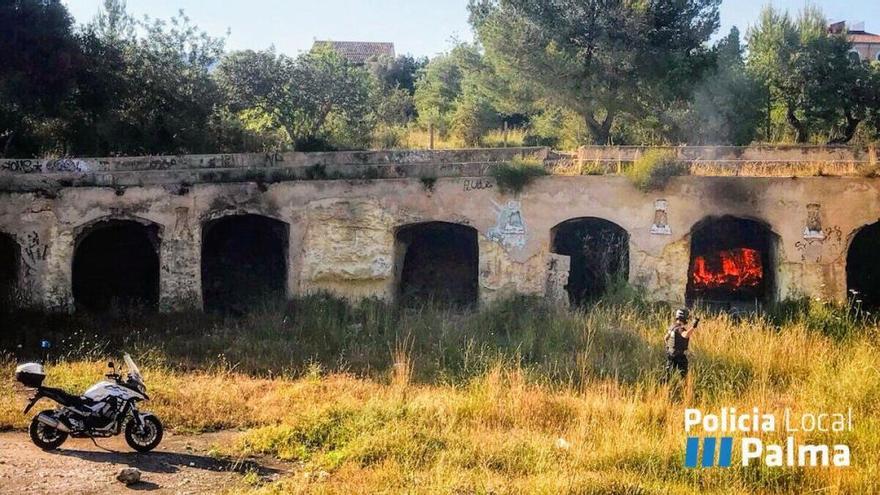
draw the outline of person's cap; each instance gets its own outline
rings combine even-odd
[[[678,320],[687,320],[689,317],[689,310],[685,308],[682,308],[675,311],[675,318]]]

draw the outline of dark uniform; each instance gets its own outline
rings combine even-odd
[[[678,372],[682,378],[686,376],[688,369],[688,363],[687,352],[690,338],[682,336],[682,332],[686,330],[685,324],[680,321],[676,321],[673,325],[669,327],[665,340],[667,356],[666,371],[667,377],[670,377],[674,372]]]

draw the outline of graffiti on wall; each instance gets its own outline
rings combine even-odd
[[[464,179],[463,184],[463,191],[467,192],[476,190],[491,189],[495,186],[492,181],[485,179],[480,178],[476,179]]]
[[[41,165],[39,160],[7,160],[0,163],[0,170],[16,173],[32,173],[41,171]]]
[[[25,276],[30,277],[37,271],[37,266],[48,257],[48,246],[42,243],[38,232],[32,231],[25,236],[24,245],[24,256],[23,256]]]
[[[511,200],[504,206],[499,205],[493,201],[493,205],[497,213],[497,221],[495,226],[489,229],[487,236],[489,240],[499,243],[506,249],[521,249],[525,246],[527,237],[526,228],[521,209],[521,204],[519,201]]]
[[[15,173],[38,173],[85,172],[89,171],[89,166],[85,161],[77,159],[62,158],[44,161],[40,160],[23,159],[7,160],[0,162],[0,170]]]
[[[570,256],[562,255],[554,253],[549,253],[546,261],[545,297],[554,303],[567,307],[569,304],[569,296],[566,287],[568,283],[570,271]]]
[[[50,160],[45,163],[45,170],[47,173],[58,172],[85,172],[89,170],[88,165],[84,161],[76,159],[70,159],[65,158],[61,159]]]
[[[803,233],[803,239],[795,243],[795,247],[800,254],[801,262],[816,263],[821,263],[825,253],[836,255],[842,247],[843,241],[843,233],[839,226],[823,227],[821,219],[821,206],[817,203],[809,203],[807,207],[807,216]]]

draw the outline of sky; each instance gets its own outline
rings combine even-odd
[[[181,9],[202,29],[214,36],[225,36],[228,30],[226,49],[262,49],[274,45],[279,52],[295,55],[310,48],[315,39],[370,41],[392,41],[398,54],[408,53],[418,56],[431,56],[448,50],[455,40],[468,41],[473,37],[467,21],[467,0],[218,0],[127,0],[128,10],[137,17],[170,18]],[[764,5],[771,3],[776,7],[794,12],[805,6],[805,0],[722,0],[720,33],[727,33],[734,24],[743,32],[753,22]],[[867,31],[880,33],[880,0],[813,0],[830,20],[864,21]],[[84,23],[93,18],[99,10],[103,0],[63,0],[77,22]]]

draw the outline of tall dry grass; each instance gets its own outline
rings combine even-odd
[[[275,320],[247,320],[236,325],[243,341],[254,339],[256,353],[285,339],[301,339],[300,344],[314,352],[297,354],[302,363],[281,374],[275,353],[241,366],[229,351],[217,362],[212,345],[180,362],[170,350],[135,346],[154,400],[149,404],[171,428],[188,431],[224,428],[247,429],[236,442],[220,449],[227,456],[267,455],[294,462],[292,473],[276,481],[256,482],[255,493],[848,493],[870,493],[880,490],[880,347],[876,325],[862,313],[812,302],[786,305],[768,314],[739,320],[723,315],[705,315],[692,346],[692,372],[685,383],[662,383],[662,338],[669,315],[668,307],[620,297],[577,311],[560,310],[528,297],[503,301],[478,311],[455,313],[433,308],[409,312],[333,305],[333,299],[299,303],[299,323],[325,323],[324,327],[275,335]],[[799,411],[853,410],[856,430],[841,437],[805,435],[799,437],[817,442],[849,442],[854,466],[847,469],[738,467],[736,452],[732,469],[684,469],[683,410],[689,406],[714,411],[726,406],[780,413],[786,407]],[[100,376],[103,363],[93,356],[84,361],[72,356],[49,366],[49,383],[80,391]],[[24,397],[11,381],[13,361],[7,357],[0,368],[0,426],[21,429],[27,421],[18,412]],[[338,331],[360,335],[341,344],[330,338],[322,343],[340,348],[326,355],[311,341]],[[232,350],[243,344],[231,334],[220,332]],[[213,328],[205,339],[217,339]]]

